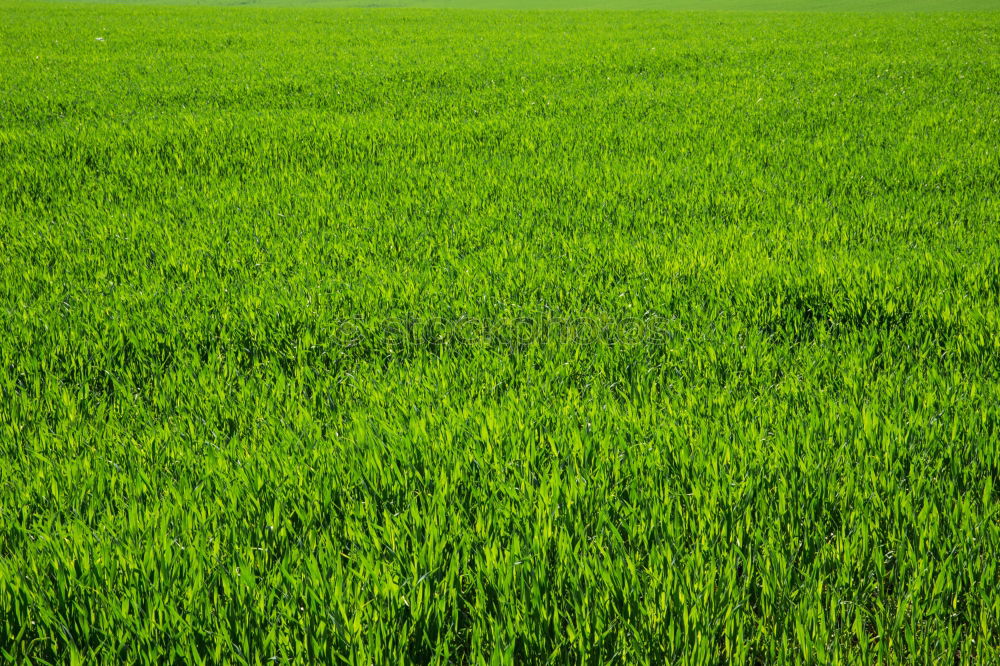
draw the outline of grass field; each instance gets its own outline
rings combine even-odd
[[[583,10],[735,11],[856,12],[865,13],[888,12],[931,12],[1000,11],[1000,0],[103,0],[108,4],[139,5],[286,7],[307,8],[426,8],[516,10]],[[89,4],[94,0],[83,0]]]
[[[13,3],[0,6],[0,647],[4,659],[40,663],[787,663],[997,663],[1000,651],[1000,13],[914,14],[372,11],[326,9],[174,8]]]

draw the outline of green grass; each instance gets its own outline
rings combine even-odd
[[[560,13],[132,8],[7,4],[0,11],[0,655],[40,663],[333,663],[993,663],[1000,659],[1000,362],[1000,15]]]
[[[507,10],[585,10],[754,11],[861,12],[939,12],[1000,11],[1000,0],[97,0],[109,4],[154,5],[291,7],[388,8],[500,9]],[[95,0],[84,0],[89,3]]]

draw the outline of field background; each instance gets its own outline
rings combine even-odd
[[[0,657],[63,663],[823,663],[997,663],[1000,652],[1000,14],[375,11],[4,3],[0,15]]]
[[[155,5],[173,5],[287,7],[404,8],[492,9],[512,10],[580,10],[757,11],[878,12],[947,12],[1000,10],[1000,0],[280,0],[279,0],[108,0],[110,4]]]

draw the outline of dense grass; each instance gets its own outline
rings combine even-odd
[[[1000,495],[1000,228],[1000,14],[874,16],[174,9],[5,5],[0,17],[0,655],[54,662],[281,662],[836,663],[989,663],[1000,659]]]
[[[279,6],[361,8],[383,7],[388,8],[439,8],[462,9],[567,10],[628,10],[743,11],[876,12],[951,12],[1000,10],[1000,0],[102,0],[114,4],[208,5],[274,7]]]

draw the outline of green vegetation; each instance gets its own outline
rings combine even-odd
[[[995,663],[1000,657],[1000,190],[1000,14],[829,14],[539,13],[114,7],[16,4],[0,9],[0,655],[40,663],[334,663]]]
[[[991,11],[1000,10],[1000,0],[614,0],[610,2],[606,0],[103,0],[114,4],[214,5],[274,7],[279,6],[314,7],[353,7],[481,9],[548,10],[556,9],[571,10],[663,10],[704,11],[750,11],[871,12],[928,12]]]

